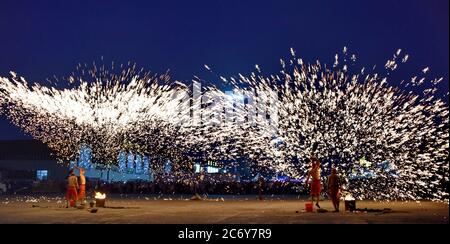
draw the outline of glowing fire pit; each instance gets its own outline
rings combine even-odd
[[[106,194],[104,192],[103,194],[100,192],[96,192],[95,195],[95,203],[96,207],[105,207]]]
[[[345,204],[345,211],[349,211],[352,212],[356,210],[356,201],[354,197],[353,198],[350,194],[348,195],[344,198]]]

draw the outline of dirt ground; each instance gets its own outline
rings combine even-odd
[[[321,202],[321,207],[331,212],[321,213],[316,212],[310,213],[304,212],[305,200],[292,198],[282,199],[270,199],[262,201],[258,201],[253,198],[233,198],[211,197],[207,200],[201,201],[194,201],[187,198],[167,198],[147,197],[131,198],[109,197],[106,201],[106,208],[98,208],[96,213],[91,213],[91,208],[80,209],[72,208],[65,208],[63,199],[59,197],[31,197],[1,196],[0,201],[0,223],[47,223],[51,224],[70,223],[124,223],[191,224],[306,224],[314,223],[351,224],[412,223],[436,223],[449,224],[449,204],[425,201],[419,202],[389,202],[357,201],[358,212],[345,212],[342,201],[340,213],[333,213],[331,202],[327,200]]]

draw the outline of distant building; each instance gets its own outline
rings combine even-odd
[[[0,181],[44,181],[48,180],[55,181],[63,181],[66,179],[69,169],[78,166],[86,169],[86,177],[94,180],[113,181],[125,181],[136,180],[153,181],[153,176],[150,171],[150,158],[144,155],[123,152],[118,155],[118,166],[113,166],[108,168],[102,165],[95,164],[92,160],[91,153],[89,147],[82,145],[80,148],[79,158],[65,165],[59,164],[47,146],[38,141],[32,140],[18,140],[16,141],[0,141]]]
[[[81,167],[87,170],[85,174],[88,179],[105,181],[110,182],[144,181],[153,181],[153,174],[150,168],[150,158],[149,156],[131,152],[121,151],[117,156],[117,165],[105,165],[94,162],[92,158],[92,152],[89,146],[84,144],[80,146],[79,157],[74,161],[70,162],[70,168]]]
[[[15,140],[13,141],[0,141],[0,180],[64,180],[68,172],[68,167],[57,163],[56,159],[51,155],[51,151],[45,145],[40,142],[32,140]]]

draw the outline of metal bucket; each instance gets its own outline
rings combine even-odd
[[[306,212],[313,212],[313,203],[305,203],[305,208]]]
[[[105,200],[107,199],[95,199],[95,203],[96,207],[105,207]]]
[[[356,210],[356,200],[345,200],[345,211],[349,211],[352,212]]]

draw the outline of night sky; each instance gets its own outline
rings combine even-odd
[[[382,67],[399,47],[410,56],[410,61],[399,69],[393,78],[407,79],[427,66],[431,68],[428,78],[445,77],[440,87],[443,94],[448,93],[449,39],[449,0],[363,1],[359,0],[343,1],[253,1],[233,0],[183,1],[163,0],[139,1],[47,1],[0,0],[0,76],[9,76],[9,71],[13,70],[31,82],[38,82],[54,75],[61,77],[71,73],[78,63],[98,62],[103,55],[105,64],[135,62],[139,66],[156,73],[162,73],[169,69],[172,79],[189,82],[194,75],[205,77],[209,74],[202,65],[207,64],[217,73],[224,76],[231,76],[239,73],[248,74],[254,70],[254,65],[259,64],[264,73],[274,73],[280,70],[279,59],[289,57],[289,50],[292,46],[304,60],[313,62],[317,59],[332,64],[335,54],[347,46],[350,52],[357,54],[359,64],[371,67],[375,64]],[[0,120],[0,140],[29,138],[5,119],[4,115]]]

